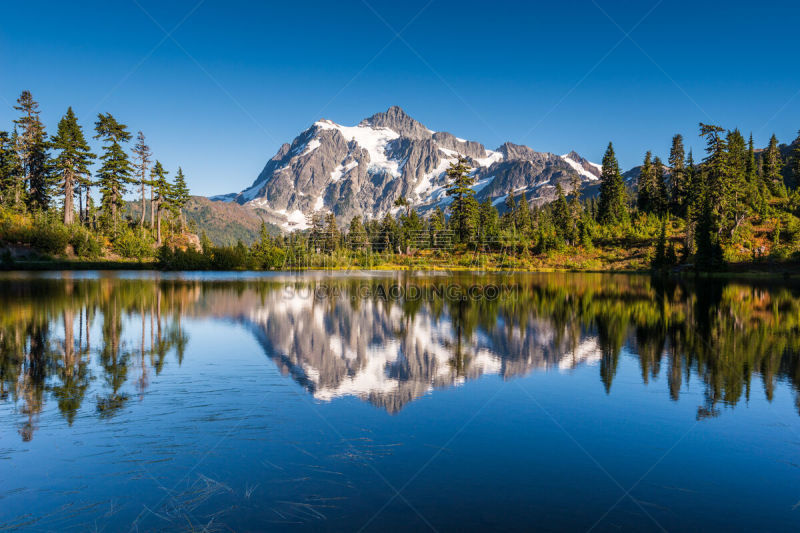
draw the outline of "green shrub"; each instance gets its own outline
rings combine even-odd
[[[70,230],[60,222],[44,217],[37,217],[32,228],[30,243],[34,248],[41,252],[54,255],[63,254],[67,246],[70,242]]]
[[[93,259],[102,255],[103,247],[99,238],[87,229],[81,226],[73,226],[72,230],[72,234],[70,238],[70,243],[76,256],[86,259]]]
[[[113,250],[122,257],[141,260],[153,256],[153,240],[147,232],[138,229],[134,230],[129,227],[124,227],[113,242]]]

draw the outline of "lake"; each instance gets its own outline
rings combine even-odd
[[[645,276],[589,274],[268,273],[49,272],[0,274],[0,529],[128,531],[385,531],[546,530],[591,531],[798,531],[800,525],[800,286],[793,281],[662,280]]]

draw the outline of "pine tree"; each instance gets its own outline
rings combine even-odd
[[[603,158],[600,189],[600,197],[598,209],[598,218],[601,223],[608,224],[616,224],[626,221],[628,217],[626,193],[624,181],[620,172],[618,162],[615,156],[612,143],[610,142]]]
[[[791,166],[791,172],[793,184],[794,188],[800,186],[800,130],[798,130],[798,137],[794,141],[792,145],[793,146],[791,158],[792,161]]]
[[[558,235],[565,241],[571,242],[574,236],[572,230],[572,219],[569,206],[560,183],[558,183],[556,187],[557,198],[552,207],[552,218]]]
[[[90,173],[89,168],[95,156],[91,151],[83,132],[71,107],[69,107],[66,113],[59,123],[57,133],[51,140],[53,149],[58,152],[50,164],[60,177],[60,186],[63,196],[63,222],[68,225],[74,223],[74,197],[76,193],[81,195],[80,186],[89,182]]]
[[[106,225],[110,224],[116,233],[119,212],[123,206],[123,196],[126,191],[126,187],[131,181],[132,168],[128,156],[120,144],[129,141],[131,137],[125,125],[118,122],[110,113],[105,115],[100,113],[95,124],[95,139],[102,139],[106,143],[103,147],[103,153],[100,158],[102,164],[97,174],[96,184],[99,188],[101,195],[101,217]]]
[[[729,165],[726,140],[721,136],[724,129],[718,126],[700,123],[700,135],[706,139],[706,151],[707,155],[704,161],[704,172],[705,176],[704,191],[712,210],[712,224],[717,234],[724,225],[725,219],[729,212],[731,200],[730,187],[730,169]]]
[[[190,193],[185,180],[181,167],[179,167],[173,184],[170,188],[171,195],[170,200],[170,206],[174,209],[177,216],[180,221],[180,227],[181,231],[185,231],[185,219],[183,210],[190,199]]]
[[[747,174],[749,154],[744,138],[737,128],[729,132],[726,140],[728,152],[728,163],[730,174],[729,185],[730,207],[729,225],[726,229],[731,237],[735,231],[743,221],[747,213],[746,209],[749,195],[749,187]]]
[[[703,195],[701,174],[696,167],[694,162],[692,149],[690,150],[685,165],[686,178],[688,185],[688,189],[686,201],[686,238],[684,242],[684,249],[687,256],[694,252],[696,223],[702,204]]]
[[[39,116],[40,112],[36,102],[29,91],[23,91],[14,108],[22,113],[21,117],[13,122],[19,132],[16,138],[16,148],[22,171],[21,178],[23,183],[27,183],[28,188],[25,200],[30,211],[47,210],[50,205],[51,189],[53,185],[51,173],[48,164],[48,149],[47,134]],[[24,185],[18,188],[14,203],[18,206],[22,201],[21,194],[24,189]]]
[[[726,141],[721,135],[724,129],[718,126],[700,123],[700,135],[705,138],[707,144],[703,170],[703,181],[700,204],[701,208],[697,216],[695,235],[696,257],[696,266],[702,270],[715,270],[721,267],[723,262],[720,240],[720,233],[726,222],[731,202],[729,187],[730,179],[730,171]]]
[[[325,251],[329,253],[334,251],[339,247],[340,234],[334,213],[330,212],[325,217],[325,225],[324,234],[325,232],[324,245]]]
[[[763,176],[767,186],[772,195],[781,197],[786,195],[785,187],[782,179],[781,171],[783,164],[776,136],[773,134],[763,155]]]
[[[147,179],[147,172],[150,166],[152,153],[146,142],[143,134],[140,130],[137,134],[137,141],[132,150],[134,157],[135,166],[139,181],[141,197],[141,213],[139,225],[143,228],[146,215],[146,208],[145,187],[150,183]]]
[[[652,155],[650,151],[647,151],[640,172],[638,180],[638,186],[637,205],[640,211],[644,212],[648,212],[652,211],[653,203],[653,199],[655,192],[653,170],[653,166],[651,161]]]
[[[451,214],[451,223],[455,229],[456,234],[461,242],[467,242],[473,230],[473,222],[477,204],[474,197],[476,192],[471,188],[474,182],[474,177],[469,174],[471,170],[465,158],[461,157],[457,161],[452,163],[446,173],[448,181],[447,195],[454,199],[449,207]]]
[[[19,175],[21,171],[15,148],[15,143],[14,138],[4,131],[0,131],[0,204],[9,207],[14,207],[15,199],[18,191],[17,187],[20,182]]]
[[[444,213],[440,207],[438,207],[430,214],[428,221],[428,225],[430,240],[430,246],[433,248],[437,248],[445,244],[443,234],[446,229],[446,221]]]
[[[362,250],[367,246],[367,235],[364,226],[360,217],[354,216],[351,221],[348,231],[347,239],[350,249],[355,251]]]
[[[491,245],[499,240],[499,218],[497,210],[488,198],[480,203],[478,209],[478,228],[479,242],[484,245]]]
[[[162,223],[162,214],[164,210],[169,209],[170,205],[169,203],[171,196],[170,185],[166,177],[168,173],[163,167],[160,161],[156,160],[150,174],[150,180],[155,193],[154,205],[156,221],[156,239],[159,246],[162,244],[162,233],[161,229]]]
[[[677,216],[682,217],[686,217],[686,207],[689,185],[684,164],[685,156],[682,134],[676,134],[673,138],[668,162],[671,169],[671,188],[670,201],[671,211]]]
[[[664,169],[664,165],[659,157],[655,157],[653,163],[653,194],[652,211],[662,216],[667,212],[669,204],[669,194]]]

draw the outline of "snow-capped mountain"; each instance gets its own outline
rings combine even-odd
[[[588,185],[599,180],[601,166],[590,162],[574,152],[565,155],[537,152],[526,146],[506,143],[495,150],[488,150],[480,143],[458,138],[449,133],[432,131],[408,115],[400,107],[395,106],[361,121],[357,126],[343,126],[326,119],[319,120],[288,144],[284,144],[266,165],[253,184],[241,192],[211,198],[220,201],[233,201],[263,210],[274,219],[270,220],[288,230],[306,228],[309,215],[316,211],[331,211],[344,223],[354,216],[380,217],[392,209],[397,198],[403,197],[422,212],[447,204],[445,170],[460,157],[465,157],[473,168],[476,196],[479,201],[488,199],[500,208],[509,194],[521,195],[524,191],[529,201],[541,203],[553,200],[558,182],[568,191],[574,175]]]

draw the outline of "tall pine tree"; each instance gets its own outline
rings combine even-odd
[[[119,212],[123,206],[123,196],[126,192],[126,187],[131,181],[132,168],[127,154],[120,143],[128,142],[131,137],[125,125],[118,122],[110,113],[105,115],[100,113],[95,124],[95,129],[97,133],[94,138],[104,140],[103,153],[100,158],[102,164],[97,174],[96,184],[99,188],[101,195],[101,216],[105,224],[111,226],[115,233],[119,216]]]
[[[653,200],[655,193],[653,167],[651,159],[652,155],[650,151],[647,151],[640,172],[638,180],[637,205],[640,211],[645,212],[649,212],[652,210]]]
[[[48,164],[48,147],[47,136],[44,126],[39,117],[40,112],[38,103],[34,99],[28,90],[22,92],[14,108],[22,113],[21,117],[14,121],[17,131],[16,148],[22,172],[21,177],[22,181],[27,184],[28,189],[24,199],[30,211],[47,210],[50,204],[51,189],[53,185],[51,173]],[[23,201],[22,197],[24,186],[18,187],[14,204],[18,205]]]
[[[677,133],[673,138],[668,162],[671,169],[671,190],[670,199],[671,211],[677,216],[682,217],[686,217],[686,207],[689,185],[684,164],[685,154],[682,135]]]
[[[160,161],[156,160],[150,174],[153,189],[155,193],[155,200],[154,209],[156,220],[155,224],[157,244],[162,245],[162,214],[164,210],[169,209],[170,205],[169,203],[171,196],[170,185],[166,177],[168,173],[163,167]]]
[[[474,197],[476,192],[472,189],[474,177],[470,174],[471,170],[465,158],[461,157],[451,164],[446,173],[448,181],[447,195],[454,199],[449,207],[451,214],[451,224],[457,236],[462,243],[468,241],[474,228],[473,227],[474,216],[477,208],[477,203]]]
[[[763,176],[766,184],[771,194],[775,196],[784,197],[786,193],[781,172],[783,164],[776,136],[773,134],[763,155]]]
[[[18,187],[21,182],[20,175],[21,171],[18,158],[15,149],[15,140],[13,136],[4,131],[0,131],[0,205],[8,207],[14,207],[15,200],[18,195]]]
[[[152,153],[146,142],[143,134],[140,130],[137,134],[136,143],[132,150],[134,156],[134,160],[136,172],[139,181],[141,198],[141,213],[139,223],[140,227],[144,226],[146,214],[146,206],[145,187],[150,183],[147,179],[147,172],[150,166]]]
[[[183,210],[190,199],[190,193],[181,167],[179,167],[173,183],[170,189],[171,194],[170,203],[176,214],[180,222],[181,231],[185,231],[185,219]]]
[[[52,167],[61,180],[59,184],[63,197],[63,222],[68,225],[74,223],[74,198],[76,194],[80,194],[80,186],[89,180],[90,173],[89,168],[95,156],[91,151],[83,132],[71,107],[69,107],[66,113],[59,122],[56,135],[52,139],[52,147],[57,153],[51,163]]]
[[[627,198],[624,181],[620,172],[618,162],[615,156],[612,143],[610,142],[603,158],[602,166],[599,203],[598,210],[598,218],[601,223],[614,224],[626,221],[628,217],[627,206]]]
[[[652,211],[662,216],[666,213],[669,203],[669,199],[668,188],[663,163],[660,158],[656,156],[653,162],[653,190]]]

